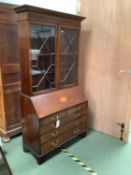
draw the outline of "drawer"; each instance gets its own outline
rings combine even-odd
[[[43,126],[44,125],[47,124],[51,122],[55,122],[57,120],[57,116],[59,116],[59,118],[63,117],[67,115],[67,111],[65,110],[56,114],[54,114],[43,119],[42,120],[41,122]]]
[[[87,104],[85,103],[78,105],[74,107],[68,109],[60,112],[56,114],[49,116],[43,119],[42,118],[41,124],[43,125],[47,124],[51,122],[55,122],[57,119],[57,117],[61,119],[62,118],[68,115],[71,115],[75,113],[77,115],[80,113],[84,113],[85,112],[86,114],[87,110]]]
[[[53,138],[58,136],[68,131],[81,124],[85,122],[85,124],[87,120],[87,116],[85,115],[80,118],[74,120],[70,122],[65,125],[62,126],[62,127],[54,129],[49,132],[42,135],[41,136],[41,143],[44,143],[50,140],[50,139],[54,139]]]
[[[81,104],[80,104],[67,110],[67,114],[69,114],[76,113],[83,110],[87,110],[87,103],[83,103]]]
[[[60,119],[60,127],[70,122],[75,119],[76,119],[86,114],[86,111],[82,110],[84,111],[77,112],[70,115],[65,116],[61,118]],[[41,124],[40,129],[41,127],[40,132],[41,134],[44,133],[48,132],[54,129],[56,129],[56,120],[54,121],[49,123],[45,125],[44,126],[42,122],[42,126]]]
[[[86,123],[81,124],[80,126],[76,127],[73,129],[63,134],[62,135],[55,138],[46,143],[41,145],[41,153],[44,154],[45,154],[53,150],[63,144],[67,141],[68,141],[78,135],[86,130]]]

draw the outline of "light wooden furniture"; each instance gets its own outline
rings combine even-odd
[[[18,15],[18,26],[20,46],[21,67],[22,83],[21,106],[23,121],[23,145],[25,151],[30,150],[36,157],[39,164],[42,163],[43,156],[75,137],[79,135],[85,135],[87,126],[87,100],[84,95],[81,88],[78,85],[77,79],[78,75],[78,52],[80,28],[80,22],[85,18],[78,16],[72,15],[25,5],[14,9]]]
[[[17,27],[17,20],[16,15],[13,9],[13,8],[17,6],[13,5],[0,3],[0,130],[3,134],[3,139],[4,141],[8,141],[10,136],[13,136],[21,132],[21,122],[20,101],[20,93],[21,89],[20,74],[20,68],[19,61],[20,63],[19,56],[18,42]]]

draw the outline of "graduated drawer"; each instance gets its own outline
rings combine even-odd
[[[83,103],[74,107],[72,107],[70,108],[57,113],[47,117],[43,119],[42,118],[41,124],[43,125],[47,124],[51,122],[53,122],[57,120],[57,117],[62,118],[68,115],[71,115],[75,113],[77,116],[77,113],[79,113],[83,111],[87,111],[87,103]]]
[[[69,122],[71,122],[71,121],[80,117],[86,114],[87,114],[87,110],[81,110],[83,111],[76,112],[69,115],[63,116],[65,117],[60,118],[60,127],[64,125]],[[55,120],[47,124],[43,124],[43,122],[40,127],[40,133],[42,134],[50,131],[54,129],[56,129],[56,121],[58,120]]]
[[[74,107],[67,109],[67,114],[69,114],[76,113],[80,111],[87,110],[87,103],[84,103],[80,104]]]
[[[85,115],[68,123],[59,128],[54,128],[56,129],[52,130],[49,132],[42,135],[41,136],[41,143],[44,143],[54,138],[55,137],[56,137],[68,131],[81,124],[87,121],[87,115]]]
[[[76,127],[69,131],[53,139],[48,142],[45,142],[47,143],[41,145],[41,153],[44,154],[45,154],[53,150],[63,144],[67,141],[68,141],[78,135],[86,130],[86,123],[82,123],[80,126]]]

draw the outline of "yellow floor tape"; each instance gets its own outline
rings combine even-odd
[[[62,152],[67,154],[68,156],[69,157],[74,161],[76,162],[87,171],[92,175],[99,175],[93,170],[92,169],[92,168],[87,165],[80,160],[72,154],[70,153],[65,149],[61,149]]]

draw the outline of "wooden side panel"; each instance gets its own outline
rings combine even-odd
[[[0,23],[0,29],[1,31],[0,36],[1,52],[1,57],[0,59],[2,64],[8,64],[19,63],[19,57],[18,40],[17,28],[16,24],[8,24]]]
[[[17,134],[17,130],[19,133],[21,129],[21,122],[20,101],[20,93],[21,89],[20,76],[20,66],[19,61],[20,63],[19,54],[18,36],[17,29],[17,20],[16,15],[13,9],[16,6],[8,4],[4,4],[0,3],[0,58],[1,68],[2,82],[3,86],[2,86],[4,101],[3,106],[5,111],[4,120],[4,125],[2,124],[3,126],[1,126],[2,132],[11,135]],[[2,129],[5,124],[4,130]]]
[[[22,112],[23,124],[23,144],[24,144],[29,148],[35,152],[37,154],[41,153],[38,151],[40,151],[39,146],[39,122],[38,117],[31,102],[29,98],[23,95],[22,94],[21,99]]]
[[[9,24],[16,24],[16,15],[14,10],[12,9],[18,6],[16,6],[16,5],[4,3],[0,3],[0,23],[2,23],[6,24],[4,23]]]
[[[107,134],[120,138],[120,126],[117,125],[117,123],[126,122],[126,111],[128,92],[128,87],[130,79],[126,71],[131,69],[131,44],[130,40],[131,26],[131,5],[130,0],[105,0],[107,1],[99,0],[81,0],[81,15],[86,16],[87,20],[83,21],[82,28],[81,42],[80,77],[80,84],[82,85],[86,95],[89,101],[89,126],[92,128]],[[125,73],[121,73],[121,69],[125,71]],[[125,132],[128,126],[126,125]]]
[[[5,126],[5,116],[4,103],[3,90],[2,76],[1,71],[1,64],[0,67],[0,129],[1,127],[3,131],[4,130],[6,129]]]
[[[32,81],[31,77],[32,79],[31,72],[31,61],[30,44],[30,30],[29,25],[27,21],[18,21],[18,32],[20,49],[20,62],[21,70],[25,70],[21,72],[22,91],[22,93],[26,94],[27,95],[32,95]]]
[[[6,121],[6,125],[8,130],[11,130],[16,128],[17,127],[21,126],[21,117],[20,100],[21,85],[20,81],[18,81],[14,83],[13,82],[9,84],[4,84],[4,91],[5,103],[5,107]],[[11,79],[11,75],[9,75],[10,77]],[[18,75],[18,72],[17,73]]]
[[[18,64],[4,64],[2,65],[3,83],[3,88],[4,96],[5,114],[6,126],[8,131],[11,130],[12,130],[18,127],[21,127],[21,118],[20,101],[21,84],[20,79],[20,65]]]

